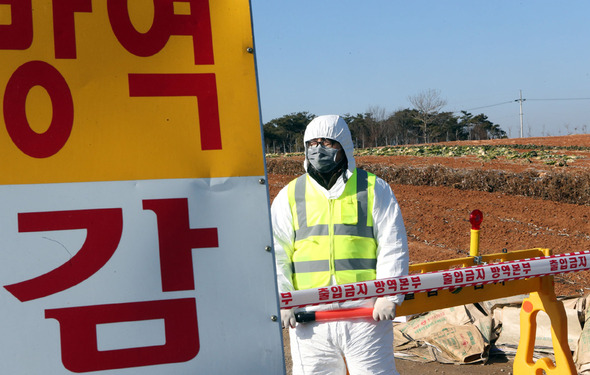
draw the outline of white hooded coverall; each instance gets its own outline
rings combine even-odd
[[[290,329],[290,344],[293,363],[293,374],[346,374],[347,367],[351,375],[360,374],[396,374],[393,350],[393,335],[392,322],[387,320],[376,322],[371,318],[365,319],[304,323]],[[377,258],[376,279],[400,276],[408,273],[408,250],[406,232],[398,203],[389,185],[378,176],[375,185],[375,195],[373,209],[373,227],[374,237],[377,243]],[[287,254],[292,254],[295,234],[286,186],[279,193],[274,200],[271,208],[274,245],[277,267],[277,281],[280,292],[293,291],[292,274],[292,258]],[[353,151],[353,142],[348,126],[341,117],[334,115],[318,116],[308,125],[304,134],[304,142],[318,138],[327,138],[339,141],[348,160],[347,179],[351,176],[356,167]],[[360,301],[351,301],[307,307],[307,311],[316,310],[368,307],[373,305],[374,299]],[[341,195],[345,187],[345,179],[341,176],[328,191],[311,178],[316,187],[323,192],[328,199],[336,199]],[[399,305],[404,300],[402,295],[386,297]],[[307,171],[307,159],[303,164]]]

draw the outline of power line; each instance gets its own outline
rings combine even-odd
[[[506,104],[513,103],[513,101],[505,101],[507,102],[503,102],[495,104],[478,107],[467,109],[464,111],[469,111],[486,108],[502,105]]]
[[[517,100],[510,100],[506,102],[497,103],[495,104],[486,105],[479,107],[471,108],[464,110],[467,111],[473,111],[477,109],[487,108],[494,107],[501,105],[508,104],[520,101],[520,99],[515,99]],[[539,101],[543,100],[544,101],[559,100],[563,101],[570,100],[590,100],[590,98],[547,98],[543,99],[522,99],[523,101],[526,100],[530,101],[532,100]]]
[[[524,100],[531,101],[564,101],[585,100],[590,100],[590,97],[586,98],[546,98],[526,99],[522,99],[524,102]],[[520,101],[520,99],[516,99],[516,100],[507,101],[499,103],[483,106],[467,109],[464,111],[469,111],[493,107],[497,106],[516,102]]]
[[[528,99],[526,100],[533,101],[564,101],[583,100],[590,100],[590,98],[549,98],[545,99]]]
[[[520,119],[520,135],[522,139],[523,135],[523,112],[522,103],[525,101],[571,101],[590,100],[590,97],[581,97],[577,98],[573,97],[567,98],[540,98],[526,99],[522,97],[522,91],[521,89],[519,98],[515,100],[506,101],[494,104],[471,108],[465,110],[461,110],[461,112],[468,112],[476,110],[509,104],[516,102],[519,102],[520,107],[520,111],[519,115]],[[460,113],[457,111],[453,111],[453,113]]]
[[[520,108],[520,133],[521,139],[523,136],[523,112],[522,103],[525,101],[573,101],[586,100],[590,100],[590,98],[548,98],[526,99],[522,98],[522,92],[521,90],[519,99],[499,103],[483,106],[477,107],[465,110],[465,112],[487,108],[503,105],[516,102],[519,102]]]

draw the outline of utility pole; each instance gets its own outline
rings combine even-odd
[[[522,105],[523,101],[526,101],[526,99],[523,99],[522,96],[522,90],[520,90],[520,98],[515,100],[516,103],[516,101],[520,103],[520,138],[523,138],[523,109]]]

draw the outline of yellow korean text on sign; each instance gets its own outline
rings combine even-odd
[[[264,174],[249,5],[247,1],[165,0],[44,1],[40,0],[6,0],[0,2],[0,98],[3,104],[0,131],[0,159],[3,163],[0,184],[11,184],[248,176]]]

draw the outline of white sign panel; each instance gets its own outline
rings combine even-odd
[[[274,280],[268,276],[273,270],[272,256],[267,252],[269,219],[266,211],[255,208],[245,202],[266,200],[266,189],[256,177],[161,180],[0,186],[0,201],[3,211],[0,221],[0,237],[3,241],[0,257],[0,301],[2,305],[2,367],[6,373],[43,373],[60,374],[101,371],[107,374],[145,374],[280,373],[283,366],[279,324],[270,319],[276,313]]]

